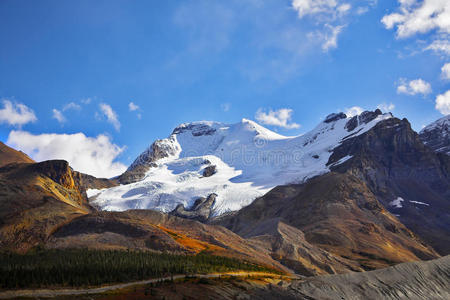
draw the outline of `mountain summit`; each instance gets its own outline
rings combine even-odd
[[[276,186],[291,183],[301,183],[310,178],[329,172],[330,168],[346,161],[351,156],[345,156],[331,165],[329,160],[335,148],[345,141],[365,133],[381,121],[392,118],[392,114],[383,114],[377,110],[373,112],[366,111],[356,117],[348,117],[343,113],[331,114],[313,130],[301,136],[288,137],[277,134],[251,120],[244,119],[236,124],[226,124],[208,121],[185,123],[176,127],[168,138],[156,141],[137,158],[119,179],[123,185],[104,190],[89,190],[90,201],[104,210],[155,209],[165,212],[173,211],[180,203],[185,207],[192,207],[198,198],[206,198],[212,194],[217,194],[210,214],[219,215],[229,211],[235,211],[249,204],[256,198],[263,195]]]
[[[433,149],[434,151],[450,155],[450,115],[446,115],[448,116],[443,117],[423,128],[420,132],[420,137],[423,142],[429,147]]]

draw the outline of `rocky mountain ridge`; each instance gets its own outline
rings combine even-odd
[[[241,123],[231,124],[204,121],[183,124],[174,129],[169,138],[156,141],[135,160],[119,180],[124,185],[104,190],[89,190],[91,201],[104,210],[154,209],[166,212],[172,211],[180,204],[190,210],[197,198],[205,198],[214,192],[217,196],[212,208],[212,215],[218,215],[231,211],[235,211],[249,204],[256,198],[263,195],[277,185],[303,182],[313,177],[330,171],[328,161],[335,148],[345,139],[351,139],[364,133],[383,120],[392,118],[392,114],[382,114],[380,110],[366,112],[351,118],[342,113],[330,115],[314,129],[302,136],[288,137],[277,134],[252,121],[244,119]]]
[[[423,142],[426,145],[432,149],[437,152],[444,153],[450,156],[450,115],[447,115],[432,123],[422,129],[419,134],[420,138]]]

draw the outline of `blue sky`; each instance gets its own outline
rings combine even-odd
[[[246,118],[256,120],[271,129],[286,135],[298,135],[311,129],[329,113],[347,110],[355,106],[372,110],[381,105],[401,118],[407,117],[416,130],[450,112],[450,69],[450,24],[450,5],[447,1],[303,0],[258,0],[128,1],[37,1],[1,0],[0,8],[0,140],[23,150],[37,159],[64,158],[77,168],[98,176],[111,176],[119,172],[156,139],[167,137],[176,125],[188,121],[209,120],[234,123]],[[428,16],[419,13],[427,10],[433,13]]]

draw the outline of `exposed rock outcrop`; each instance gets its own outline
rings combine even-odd
[[[209,177],[213,175],[217,172],[216,166],[214,165],[210,165],[212,166],[208,166],[204,169],[203,174],[204,177]]]
[[[326,123],[330,123],[336,121],[340,119],[344,119],[347,118],[346,114],[342,112],[338,113],[333,113],[327,116],[324,121]]]
[[[377,117],[382,114],[381,110],[377,109],[374,111],[365,111],[363,112],[359,115],[353,117],[349,120],[345,126],[345,127],[349,132],[354,130],[358,125],[362,124],[366,124],[373,120]]]
[[[79,172],[73,170],[73,174],[74,180],[78,181],[81,186],[85,189],[101,189],[113,187],[119,185],[118,179],[97,178],[93,176]]]
[[[34,160],[33,160],[23,152],[19,151],[5,145],[4,143],[0,142],[0,167],[2,167],[8,164],[13,163],[34,163]]]
[[[189,209],[185,209],[184,205],[180,204],[169,214],[184,218],[193,219],[202,222],[208,220],[212,213],[212,208],[216,199],[217,195],[213,193],[207,196],[207,198],[201,197],[196,200],[193,206]]]
[[[279,186],[233,215],[221,218],[216,222],[247,238],[265,234],[265,230],[271,229],[263,226],[268,220],[276,218],[288,225],[301,230],[304,234],[307,242],[331,253],[336,256],[357,262],[359,267],[368,270],[389,266],[401,262],[435,258],[439,256],[432,248],[426,245],[384,208],[362,180],[350,174],[329,173],[312,179],[305,184],[295,185]]]
[[[445,257],[425,262],[415,262],[405,263],[383,269],[368,272],[358,273],[353,273],[329,276],[320,276],[293,283],[285,287],[286,295],[301,299],[382,299],[450,299],[450,290],[449,286],[450,278],[450,256]]]
[[[174,148],[171,144],[166,143],[162,140],[157,140],[145,151],[139,156],[136,159],[124,173],[117,178],[121,184],[127,184],[131,183],[136,182],[142,179],[149,168],[156,166],[155,161],[162,158],[168,157],[175,154],[179,150]]]
[[[379,123],[369,131],[357,137],[344,140],[342,144],[333,150],[333,154],[328,161],[332,171],[351,174],[363,181],[381,204],[398,217],[401,222],[431,245],[443,255],[450,254],[450,156],[440,153],[436,153],[423,144],[417,133],[414,132],[406,119],[390,118]],[[391,203],[399,197],[404,200],[401,206],[396,206]],[[336,163],[344,157],[352,157],[341,164]]]
[[[446,154],[450,156],[450,114],[440,119],[427,126],[420,131],[419,135],[424,144],[432,149],[437,152]]]
[[[85,190],[74,177],[74,173],[66,161],[56,160],[37,163],[30,163],[10,164],[0,169],[0,248],[16,251],[26,251],[32,247],[45,242],[49,235],[58,227],[81,215],[86,214],[93,210],[88,203]]]

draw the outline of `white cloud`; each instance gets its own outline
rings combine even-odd
[[[436,98],[436,103],[435,107],[441,114],[445,115],[449,115],[450,113],[450,89],[443,94],[438,95]]]
[[[397,88],[397,93],[401,94],[400,93],[409,95],[413,95],[420,94],[425,95],[431,93],[432,89],[431,90],[431,85],[427,82],[421,79],[412,80],[408,82],[406,79],[402,78],[399,80],[399,84]]]
[[[140,107],[132,102],[131,101],[128,105],[129,109],[129,111],[135,111],[139,109]]]
[[[313,19],[320,28],[310,35],[312,37],[316,37],[322,44],[322,51],[327,52],[331,49],[337,48],[337,39],[342,30],[345,26],[343,23],[343,17],[350,12],[352,7],[350,3],[344,2],[337,0],[292,0],[292,7],[297,11],[299,19],[301,19],[308,15],[315,18]]]
[[[231,108],[231,103],[227,103],[229,102],[225,103],[222,103],[221,106],[221,110],[225,112],[228,112]]]
[[[350,11],[351,5],[347,3],[339,4],[339,0],[292,0],[292,6],[297,12],[300,19],[308,15],[327,15],[333,18],[338,14],[342,14]]]
[[[388,112],[392,112],[395,108],[395,105],[392,103],[385,103],[385,102],[380,104],[376,107],[379,109],[384,113]]]
[[[59,122],[59,123],[63,123],[66,122],[66,118],[64,116],[62,112],[57,109],[53,109],[52,112],[53,112],[53,116],[51,116]]]
[[[441,69],[441,74],[442,78],[446,80],[450,80],[450,63],[446,63]]]
[[[281,127],[287,129],[293,129],[300,128],[300,125],[296,123],[290,123],[293,110],[291,109],[284,108],[274,111],[270,109],[268,113],[265,113],[263,109],[259,108],[255,115],[256,120],[263,124],[276,126]]]
[[[356,14],[358,15],[362,15],[368,12],[369,11],[369,7],[365,6],[363,7],[358,7],[356,10]]]
[[[69,134],[43,134],[35,135],[25,131],[16,131],[12,130],[8,136],[7,144],[23,151],[37,161],[41,161],[53,159],[62,159],[67,160],[74,169],[78,171],[99,177],[105,177],[109,178],[121,174],[126,170],[126,166],[119,162],[115,161],[118,156],[124,149],[124,147],[120,147],[112,143],[107,135],[99,135],[96,137],[86,137],[83,133]]]
[[[73,102],[71,102],[67,104],[63,107],[63,109],[61,110],[65,111],[73,109],[74,110],[81,110],[81,106],[80,105]]]
[[[348,117],[352,117],[360,114],[365,110],[361,107],[357,106],[353,106],[353,107],[345,109],[345,113]]]
[[[119,123],[118,117],[116,113],[111,107],[111,106],[105,103],[101,103],[99,106],[101,111],[105,117],[106,117],[108,122],[112,124],[117,131],[119,131],[121,126],[120,121]]]
[[[322,45],[322,50],[326,52],[330,49],[338,48],[337,47],[337,38],[340,33],[345,26],[342,25],[338,26],[332,26],[326,23],[325,27],[327,28],[328,32],[324,34],[324,41]]]
[[[434,40],[430,45],[425,48],[425,50],[430,50],[450,56],[450,42],[449,40],[445,40],[439,39],[441,40]]]
[[[86,99],[82,99],[81,102],[81,103],[86,105],[91,103],[92,99],[90,98],[84,98]]]
[[[398,38],[405,38],[419,33],[423,34],[432,30],[436,30],[442,33],[450,34],[450,1],[446,0],[426,0],[422,1],[412,0],[397,0],[400,4],[398,12],[392,13],[384,16],[381,21],[387,29],[391,29],[396,28],[396,34]]]
[[[6,123],[10,125],[16,126],[20,126],[32,122],[36,122],[37,118],[34,113],[34,111],[25,105],[20,103],[14,103],[11,101],[6,99],[2,101],[4,107],[0,109],[0,123]]]
[[[348,13],[350,11],[351,7],[352,6],[348,3],[345,3],[337,7],[337,12],[342,15]]]

